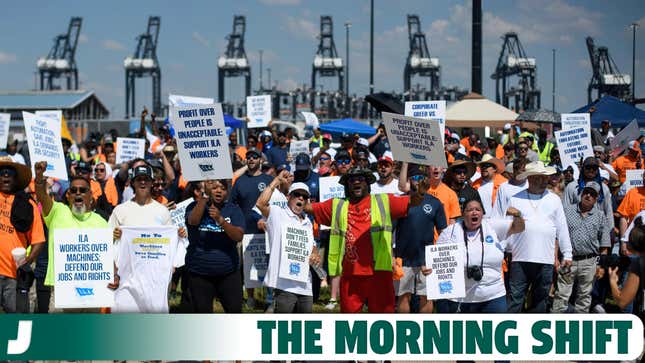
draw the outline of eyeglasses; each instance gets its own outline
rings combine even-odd
[[[309,199],[309,194],[305,192],[295,191],[294,190],[291,194],[294,198],[298,198]]]
[[[409,178],[412,179],[410,180],[417,182],[421,182],[425,177],[422,175],[415,175]]]
[[[6,167],[8,168],[4,168],[0,169],[0,176],[4,177],[9,176],[15,176],[17,173],[15,169]]]
[[[347,159],[343,160],[336,160],[337,164],[347,165],[351,164],[351,160]]]
[[[365,182],[366,180],[366,178],[365,177],[361,175],[362,176],[353,176],[349,178],[349,182],[351,183],[356,182]]]
[[[90,188],[86,187],[70,187],[69,190],[71,194],[84,194],[88,192]]]

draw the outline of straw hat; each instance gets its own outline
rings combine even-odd
[[[25,165],[18,163],[14,162],[9,156],[2,156],[0,159],[0,168],[5,167],[10,167],[16,170],[16,184],[15,186],[16,190],[22,190],[30,184],[32,177],[32,173],[30,168]]]
[[[558,171],[553,167],[549,166],[545,166],[543,162],[539,161],[535,161],[527,164],[524,173],[520,174],[519,179],[525,179],[530,176],[539,175],[549,176],[554,174]]]
[[[482,160],[476,164],[481,167],[482,164],[492,164],[495,166],[497,173],[501,173],[505,171],[505,165],[503,161],[488,154],[485,154],[482,158]]]

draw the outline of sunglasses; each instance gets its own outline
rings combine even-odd
[[[88,192],[90,188],[86,187],[70,187],[69,190],[71,194],[84,194]]]
[[[347,165],[351,164],[351,160],[347,159],[345,160],[336,160],[337,164],[346,165]]]
[[[352,183],[357,181],[360,182],[365,182],[366,180],[367,179],[363,176],[354,176],[349,178],[349,182]]]
[[[1,169],[0,170],[0,176],[6,177],[7,176],[15,176],[17,173],[15,169],[11,168],[3,168]]]
[[[261,158],[257,155],[250,155],[246,157],[246,160],[253,160]]]
[[[522,147],[518,148],[518,150],[523,151],[528,151],[528,147]]]
[[[95,172],[104,172],[107,170],[104,168],[95,168]]]
[[[593,196],[591,197],[596,198],[598,197],[598,193],[594,190],[584,189],[582,193],[584,196],[585,194],[588,195]]]
[[[409,178],[412,179],[410,180],[417,182],[421,182],[425,177],[422,175],[415,175]]]
[[[153,187],[162,187],[166,184],[163,182],[155,182],[154,184],[153,182]]]
[[[309,199],[309,194],[305,192],[295,191],[294,191],[290,194],[295,198],[302,198],[306,200]]]
[[[456,175],[466,174],[466,169],[453,169],[453,173]]]
[[[330,160],[330,157],[320,157],[319,160],[325,161]]]

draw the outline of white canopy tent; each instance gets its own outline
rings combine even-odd
[[[487,99],[481,95],[476,93],[469,93],[458,102],[450,106],[446,112],[446,123],[448,127],[454,127],[459,128],[463,127],[482,128],[487,126],[495,128],[501,128],[507,123],[512,123],[519,115],[513,111]]]

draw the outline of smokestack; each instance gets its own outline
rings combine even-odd
[[[482,94],[482,0],[472,0],[472,68],[471,92]]]

